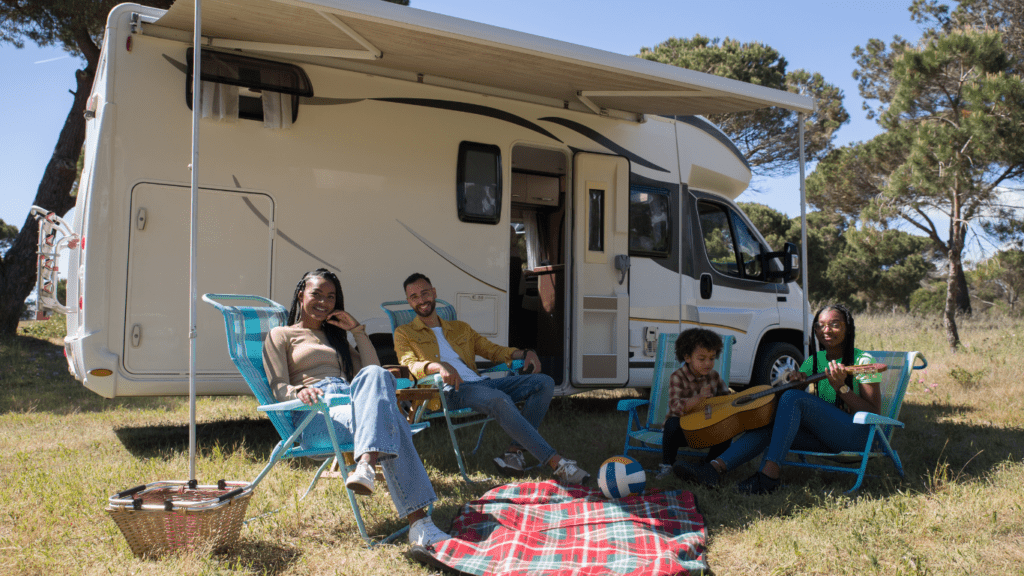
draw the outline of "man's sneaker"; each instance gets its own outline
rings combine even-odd
[[[655,479],[660,480],[664,479],[670,476],[673,472],[672,465],[668,464],[660,464]]]
[[[705,463],[695,466],[682,461],[678,461],[673,465],[672,470],[680,479],[701,484],[709,488],[718,488],[721,476],[711,464]]]
[[[780,479],[773,479],[759,471],[747,479],[737,484],[737,490],[742,493],[751,494],[770,494],[780,487],[781,483]]]
[[[439,542],[450,539],[450,536],[436,527],[429,516],[417,520],[412,524],[409,530],[409,543],[415,546],[427,547]]]
[[[375,477],[375,472],[373,466],[364,461],[359,461],[354,471],[348,477],[346,481],[346,487],[353,492],[359,495],[370,495],[374,491]]]
[[[563,458],[553,473],[556,479],[563,484],[577,484],[584,485],[590,480],[590,474],[578,467],[575,461]]]
[[[525,458],[522,452],[508,451],[503,456],[494,458],[494,463],[502,474],[510,476],[522,476],[525,472]]]

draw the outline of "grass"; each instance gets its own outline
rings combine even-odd
[[[947,352],[940,320],[897,316],[858,317],[858,345],[865,349],[922,350],[930,366],[913,378],[901,416],[908,426],[895,437],[908,476],[902,481],[887,462],[872,463],[869,471],[878,474],[851,498],[840,493],[852,484],[852,476],[785,469],[786,487],[770,496],[744,497],[733,492],[731,484],[753,472],[752,463],[728,475],[722,491],[693,487],[709,531],[708,559],[715,574],[1024,574],[1024,400],[1024,320],[966,318],[959,327],[965,348],[955,356]],[[392,574],[429,574],[430,570],[403,557],[405,544],[363,547],[339,482],[325,481],[304,502],[297,501],[316,466],[310,462],[279,465],[254,493],[248,516],[279,510],[247,524],[235,549],[221,554],[200,552],[154,560],[137,560],[103,509],[111,493],[141,483],[188,476],[188,398],[143,398],[103,399],[69,377],[60,344],[61,320],[23,324],[16,339],[0,342],[0,521],[0,574]],[[199,481],[252,479],[263,466],[276,439],[272,426],[255,412],[251,397],[219,397],[198,399]],[[614,410],[618,398],[636,396],[634,391],[599,391],[555,400],[541,430],[550,441],[594,473],[604,458],[620,452],[626,416]],[[416,438],[439,496],[435,517],[443,528],[456,516],[460,504],[480,496],[489,486],[466,486],[461,480],[444,431],[436,426]],[[366,520],[370,533],[385,534],[401,526],[385,493],[368,498]],[[499,452],[508,440],[493,426],[485,440],[483,455]],[[492,474],[489,456],[469,456],[468,465],[477,476]],[[678,488],[674,480],[648,482],[648,487]],[[640,459],[650,468],[658,462],[652,457]]]

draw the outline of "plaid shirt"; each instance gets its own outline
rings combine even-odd
[[[669,417],[680,416],[687,412],[685,400],[696,397],[703,386],[713,384],[716,389],[715,396],[729,393],[727,385],[713,368],[706,376],[696,377],[690,369],[687,363],[671,374],[669,390]],[[695,404],[690,407],[691,411],[697,404]]]

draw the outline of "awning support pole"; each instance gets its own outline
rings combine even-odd
[[[799,178],[801,213],[801,256],[802,294],[802,304],[803,348],[804,358],[809,355],[811,331],[809,327],[809,296],[807,254],[807,229],[806,206],[805,171],[804,122],[805,117],[804,113],[798,113],[799,155]]]
[[[195,380],[197,345],[197,312],[196,307],[197,275],[198,199],[198,157],[199,123],[201,104],[201,48],[202,44],[201,25],[201,0],[195,0],[194,19],[194,36],[193,40],[194,54],[192,95],[193,93],[191,159],[189,167],[191,172],[191,203],[189,269],[189,428],[189,480],[196,480],[196,384]]]

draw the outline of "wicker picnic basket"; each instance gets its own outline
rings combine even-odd
[[[135,556],[159,556],[163,554],[209,546],[215,549],[229,548],[237,541],[252,491],[250,483],[218,481],[218,485],[200,485],[193,481],[160,481],[138,486],[115,494],[110,498],[106,509],[125,537]]]

